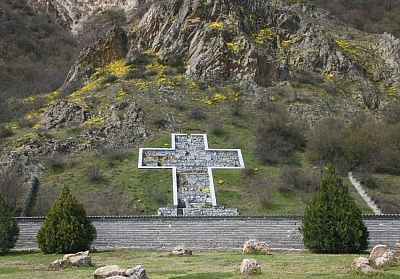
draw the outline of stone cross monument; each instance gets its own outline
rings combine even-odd
[[[140,148],[138,166],[140,168],[168,168],[172,169],[173,177],[173,205],[166,208],[160,208],[158,214],[165,216],[175,216],[179,215],[190,216],[227,216],[238,215],[237,209],[227,209],[217,206],[212,171],[215,168],[225,169],[244,168],[244,163],[240,149],[209,149],[206,134],[172,134],[172,148]]]

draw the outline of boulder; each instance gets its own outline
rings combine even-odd
[[[380,245],[375,245],[370,254],[369,260],[372,262],[375,262],[375,260],[383,255],[388,250],[386,245],[382,245],[378,244]]]
[[[400,262],[400,243],[396,243],[395,246],[395,251],[394,251],[396,258],[397,261]]]
[[[243,253],[260,253],[264,254],[269,253],[269,247],[267,243],[266,242],[262,242],[252,239],[250,239],[243,244]]]
[[[148,279],[145,269],[142,265],[138,265],[135,267],[130,269],[126,269],[126,274],[127,274],[129,278],[134,279]]]
[[[382,267],[387,263],[393,261],[395,261],[395,255],[393,251],[392,250],[388,250],[381,256],[377,258],[376,258],[374,262],[377,268],[381,268]]]
[[[351,267],[356,270],[360,270],[364,273],[370,273],[374,272],[374,270],[371,266],[368,258],[362,257],[361,257],[354,259],[354,260]]]
[[[91,258],[89,255],[89,251],[84,251],[86,252],[80,252],[73,254],[65,254],[62,259],[55,260],[50,266],[51,268],[58,269],[64,266],[68,266],[71,265],[79,267],[92,265],[91,264]]]
[[[261,269],[258,261],[254,259],[249,259],[245,258],[242,262],[240,268],[240,274],[247,277],[248,276],[252,274],[259,274],[261,273]]]
[[[108,278],[114,276],[119,276],[126,277],[125,269],[121,269],[118,265],[110,265],[102,267],[101,267],[95,270],[94,274],[94,278],[97,279],[103,279]]]
[[[75,255],[68,258],[69,262],[74,266],[78,266],[79,267],[83,266],[87,266],[91,265],[91,257],[83,255]]]
[[[123,269],[121,268],[117,265],[108,265],[110,266],[106,266],[98,268],[94,273],[94,278],[97,279],[106,279],[104,278],[111,279],[109,278],[116,279],[127,279],[125,278],[134,279],[148,279],[146,272],[143,266],[141,265],[137,265],[136,267],[128,269]]]
[[[179,245],[174,248],[172,252],[172,254],[176,255],[180,255],[184,256],[188,255],[192,255],[192,250],[187,247],[187,245],[183,244],[184,245]]]

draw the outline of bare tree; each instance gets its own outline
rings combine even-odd
[[[13,215],[18,211],[22,194],[24,181],[21,169],[21,166],[17,164],[18,165],[13,165],[0,170],[0,194],[8,206],[10,210],[10,214]]]

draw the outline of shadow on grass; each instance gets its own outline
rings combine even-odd
[[[236,275],[231,272],[210,272],[212,273],[207,272],[205,273],[198,273],[185,275],[181,275],[170,277],[168,278],[171,279],[212,279],[225,278],[234,277],[232,276]]]

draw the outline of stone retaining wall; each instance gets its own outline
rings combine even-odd
[[[97,230],[97,238],[93,244],[93,248],[98,250],[131,248],[132,249],[153,249],[170,250],[180,244],[186,244],[193,249],[232,250],[241,250],[244,242],[249,239],[255,239],[267,242],[271,249],[282,250],[304,249],[302,241],[302,236],[298,229],[301,224],[301,216],[262,216],[256,217],[252,216],[222,217],[172,217],[143,216],[139,217],[90,217]],[[363,219],[370,233],[370,248],[377,244],[384,244],[391,248],[400,241],[400,215],[364,215]],[[43,223],[44,218],[17,218],[20,229],[20,234],[15,249],[28,249],[37,248],[36,236],[38,230]]]

